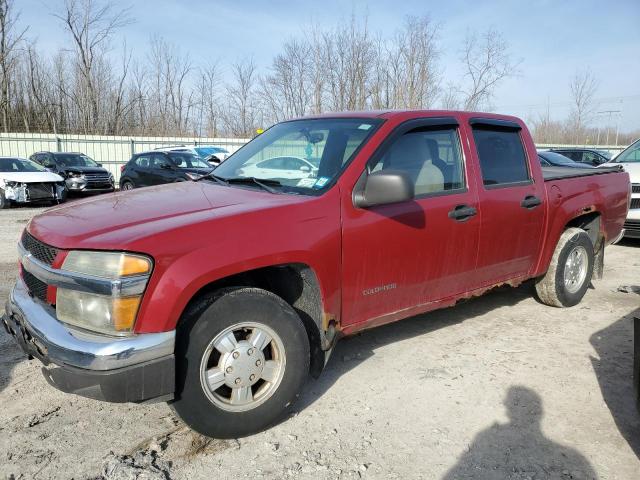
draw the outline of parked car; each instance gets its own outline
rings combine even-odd
[[[629,174],[631,183],[631,197],[627,219],[624,225],[625,231],[625,236],[631,238],[640,238],[640,139],[638,139],[624,150],[608,163],[602,165],[601,167],[620,166]]]
[[[211,165],[189,151],[168,149],[169,150],[157,150],[135,154],[121,169],[120,190],[130,190],[135,188],[197,179],[212,171]]]
[[[604,247],[620,237],[627,209],[629,175],[619,169],[540,168],[535,146],[523,122],[515,117],[469,112],[392,111],[326,115],[283,122],[262,133],[201,180],[118,194],[36,215],[26,227],[19,245],[21,270],[2,319],[21,349],[44,362],[47,382],[63,391],[115,402],[139,402],[165,398],[188,425],[207,436],[234,438],[264,429],[280,418],[294,401],[310,373],[318,377],[339,337],[447,306],[505,284],[516,285],[533,278],[540,302],[559,308],[579,304],[593,278],[603,275]],[[252,177],[239,174],[258,159],[303,155],[312,150],[319,158],[317,178]]]
[[[213,166],[217,166],[225,160],[232,154],[226,149],[218,146],[208,145],[189,146],[181,145],[182,146],[166,147],[161,147],[155,150],[183,152],[189,152],[194,154],[208,162]]]
[[[553,151],[545,150],[539,151],[537,153],[542,166],[555,166],[571,168],[595,168],[590,165],[582,163],[578,163],[563,155]]]
[[[318,168],[311,162],[303,158],[288,156],[278,156],[254,163],[245,165],[236,173],[242,176],[251,176],[259,178],[298,180],[309,178],[314,178],[318,172]]]
[[[37,152],[30,156],[31,160],[43,166],[48,170],[61,176],[65,179],[67,188],[69,192],[78,193],[97,193],[112,192],[116,189],[113,175],[98,163],[83,153],[77,152]]]
[[[593,166],[597,166],[610,161],[611,159],[611,154],[607,151],[598,149],[580,148],[553,148],[548,151],[556,152],[569,158],[576,162]]]
[[[8,208],[14,203],[25,203],[44,202],[55,204],[65,200],[67,192],[64,179],[58,175],[48,171],[40,165],[27,159],[12,157],[0,157],[0,209]]]

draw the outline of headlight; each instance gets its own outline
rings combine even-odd
[[[5,186],[12,188],[14,188],[20,186],[20,183],[15,181],[5,181]]]
[[[67,173],[67,178],[83,178],[84,176],[82,173],[70,172]]]
[[[70,289],[57,288],[56,313],[59,321],[97,332],[115,335],[125,335],[132,332],[143,294],[125,296],[103,295],[88,293]],[[150,258],[140,255],[112,252],[70,251],[65,259],[61,268],[67,271],[87,275],[86,283],[90,285],[91,277],[99,279],[119,280],[129,277],[143,277],[145,284],[152,270],[152,262]]]
[[[203,175],[195,173],[187,172],[185,174],[189,179],[194,181],[197,180],[203,176]]]

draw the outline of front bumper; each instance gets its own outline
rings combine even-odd
[[[166,398],[172,395],[175,389],[175,331],[135,335],[131,337],[108,337],[70,328],[58,321],[53,308],[30,296],[21,278],[17,280],[1,322],[26,354],[39,359],[44,365],[43,372],[48,382],[62,391],[111,402],[141,402],[160,397]]]

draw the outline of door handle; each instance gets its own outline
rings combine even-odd
[[[466,205],[462,204],[463,205],[458,205],[452,210],[448,212],[448,217],[454,220],[459,221],[466,221],[471,217],[477,215],[477,209],[471,206]]]
[[[542,200],[537,197],[533,195],[528,195],[523,199],[521,203],[521,207],[528,209],[532,209],[542,204]]]

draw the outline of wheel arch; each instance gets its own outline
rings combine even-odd
[[[236,287],[249,287],[260,288],[277,295],[294,308],[303,322],[310,344],[310,373],[315,377],[319,376],[325,365],[326,351],[332,347],[336,336],[336,326],[331,316],[325,313],[320,283],[315,272],[309,265],[301,263],[289,263],[285,264],[262,267],[233,274],[229,276],[217,279],[201,287],[191,298],[183,311],[183,315],[203,298],[223,288]],[[177,325],[183,321],[182,315]]]
[[[602,228],[602,217],[600,212],[596,211],[593,211],[576,216],[565,225],[563,232],[570,228],[579,228],[585,231],[589,237],[594,248],[594,267],[593,274],[597,279],[601,279],[603,275],[604,265],[604,255],[605,237]]]

